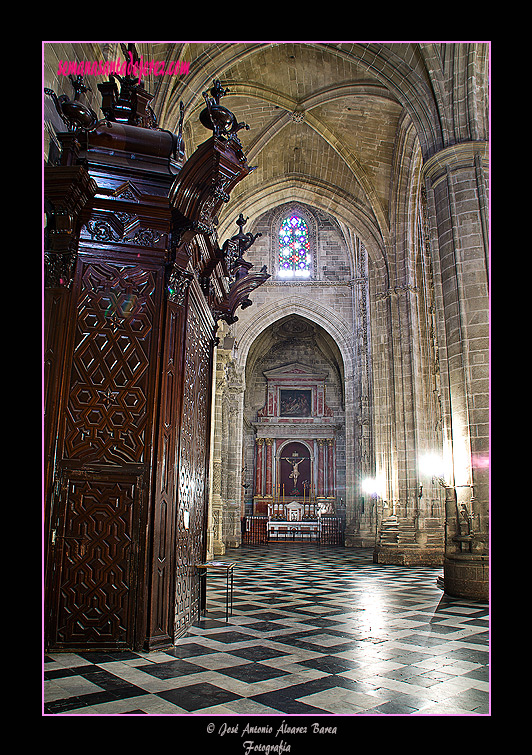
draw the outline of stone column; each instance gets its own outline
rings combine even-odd
[[[224,439],[225,447],[225,463],[224,472],[226,480],[224,504],[224,540],[226,547],[239,547],[241,543],[242,489],[243,458],[242,454],[243,422],[244,380],[238,372],[232,359],[228,365],[227,374],[226,407],[228,418],[227,432]]]
[[[334,439],[332,438],[327,439],[328,463],[328,497],[333,498],[335,497],[335,471],[334,448]]]
[[[453,145],[435,154],[425,163],[423,171],[426,185],[433,246],[438,336],[440,347],[441,380],[445,451],[447,463],[444,480],[449,489],[446,510],[455,523],[447,522],[444,570],[445,591],[450,594],[484,600],[488,598],[489,426],[489,359],[488,232],[487,182],[488,178],[488,143],[478,141]],[[461,534],[451,535],[453,530]]]
[[[272,450],[273,440],[269,438],[265,438],[266,450],[266,459],[265,482],[265,496],[270,497],[272,496]]]
[[[355,277],[353,281],[353,308],[355,319],[353,351],[353,420],[349,429],[346,425],[346,439],[347,449],[352,457],[352,477],[347,481],[346,500],[346,518],[345,545],[352,547],[372,547],[375,542],[375,524],[372,505],[366,501],[362,488],[362,481],[373,474],[374,458],[374,440],[372,436],[373,408],[373,370],[371,349],[370,324],[371,320],[370,309],[369,263],[367,251],[359,239],[353,238],[353,254],[355,261]],[[351,442],[348,441],[348,430],[351,435]]]
[[[326,440],[322,438],[317,440],[318,446],[318,460],[317,483],[317,498],[324,497],[324,453]]]
[[[222,441],[224,436],[223,427],[223,398],[227,383],[225,374],[229,353],[222,349],[215,349],[216,359],[213,384],[212,421],[211,470],[210,501],[210,508],[208,542],[208,555],[219,556],[225,554],[225,544],[223,538],[223,511],[224,505],[222,495],[222,477],[223,455]]]
[[[256,496],[263,496],[263,456],[264,438],[256,438],[256,460],[255,493]]]

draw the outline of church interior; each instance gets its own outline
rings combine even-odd
[[[490,42],[43,42],[43,93],[43,580],[44,714],[268,716],[489,715],[490,496],[489,246],[490,242]]]

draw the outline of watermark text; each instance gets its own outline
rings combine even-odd
[[[130,55],[131,60],[101,61],[59,61],[57,75],[67,76],[72,75],[93,75],[108,76],[112,74],[141,78],[151,75],[157,76],[166,75],[185,75],[189,73],[191,63],[184,61],[144,61],[142,57],[138,60],[133,60]]]

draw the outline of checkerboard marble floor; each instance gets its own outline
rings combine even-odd
[[[154,652],[50,653],[44,659],[44,714],[97,715],[123,714],[144,715],[324,715],[489,715],[488,638],[488,605],[449,597],[436,584],[442,569],[373,565],[371,550],[280,543],[267,546],[247,546],[227,552],[223,560],[235,562],[233,613],[225,623],[225,576],[209,573],[207,584],[207,612],[172,649]]]

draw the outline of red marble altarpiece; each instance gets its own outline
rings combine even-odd
[[[335,422],[333,412],[326,402],[326,391],[327,373],[315,371],[310,367],[296,362],[288,365],[264,372],[267,382],[265,406],[258,412],[256,428],[254,514],[282,518],[286,513],[285,505],[292,503],[302,504],[301,516],[306,519],[317,517],[319,512],[332,512],[335,498]]]

